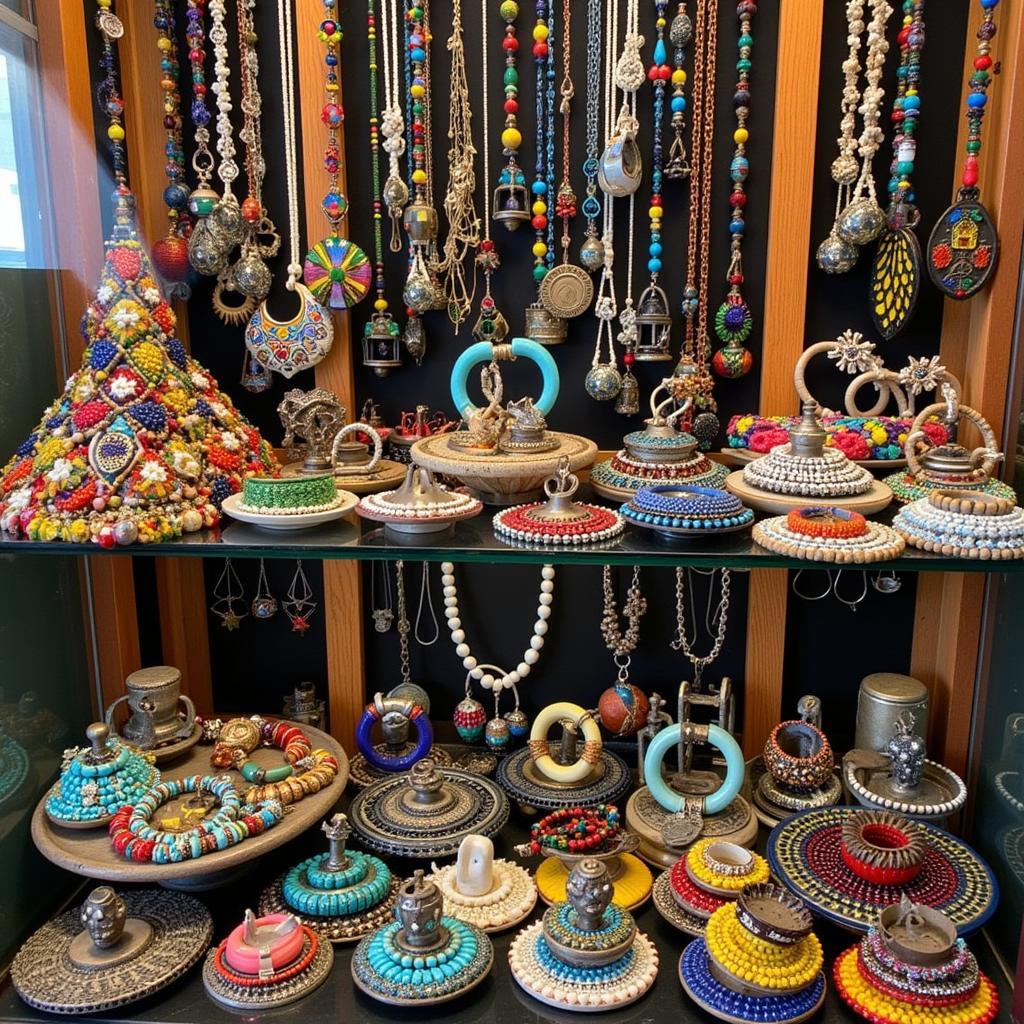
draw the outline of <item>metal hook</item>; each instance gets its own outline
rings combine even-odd
[[[830,570],[823,570],[827,577],[827,585],[825,590],[821,594],[814,596],[808,595],[800,591],[798,587],[798,582],[802,574],[806,571],[814,571],[801,569],[796,572],[791,582],[791,589],[796,596],[807,601],[818,601],[823,599],[833,592],[834,587],[832,573]]]
[[[868,587],[867,573],[863,571],[861,573],[863,586],[861,595],[850,602],[839,594],[838,588],[840,579],[844,570],[839,570],[836,575],[833,585],[833,591],[835,598],[848,607],[855,613],[858,605],[866,599]]]

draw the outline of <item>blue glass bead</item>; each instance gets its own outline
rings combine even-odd
[[[981,7],[986,10],[990,10],[995,8],[998,4],[1000,0],[981,0]]]
[[[987,103],[987,95],[982,92],[974,92],[968,95],[967,100],[968,106],[974,109],[981,109],[985,107]]]
[[[499,175],[499,184],[504,185],[512,184],[512,176],[507,168],[501,171]]]
[[[426,54],[423,48],[416,47],[411,50],[411,60],[415,63],[422,63],[425,59]]]
[[[738,89],[734,94],[734,104],[736,107],[749,105],[751,97],[750,91],[746,89]]]
[[[328,53],[325,57],[325,64],[329,67],[333,67],[337,66],[339,62],[337,55],[332,53]]]
[[[730,172],[732,181],[737,183],[745,181],[749,173],[749,162],[744,156],[735,156],[731,162],[730,167]]]
[[[649,247],[649,252],[651,256],[659,256],[662,254],[663,248],[659,241],[652,241]],[[660,233],[654,232],[656,233],[652,233],[652,238],[660,238]]]
[[[537,179],[532,183],[531,190],[534,195],[543,196],[547,194],[547,183],[542,179]]]
[[[653,258],[648,261],[647,266],[649,273],[658,273],[662,268],[662,260],[655,258]]]
[[[670,103],[670,107],[673,112],[684,112],[687,108],[687,102],[685,96],[673,96]]]
[[[663,38],[658,38],[653,53],[653,60],[656,65],[664,65],[667,61],[667,52]]]
[[[729,229],[732,234],[743,234],[745,227],[743,220],[734,220],[730,222]]]
[[[521,171],[517,171],[515,175],[515,183],[519,185],[525,185],[525,173]]]
[[[907,95],[903,97],[903,109],[907,111],[920,109],[920,95]]]

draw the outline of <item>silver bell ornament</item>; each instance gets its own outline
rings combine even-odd
[[[826,273],[833,274],[841,274],[849,272],[856,264],[859,253],[857,247],[845,241],[833,232],[819,246],[816,256],[816,260],[820,269]]]
[[[591,366],[586,375],[584,382],[585,390],[590,397],[598,401],[608,401],[614,399],[620,392],[622,385],[622,377],[616,366],[610,363],[598,363]]]
[[[886,224],[885,214],[877,202],[869,197],[864,196],[856,199],[849,203],[840,215],[838,222],[838,234],[842,240],[852,245],[860,246],[868,244],[873,241],[880,235]]]

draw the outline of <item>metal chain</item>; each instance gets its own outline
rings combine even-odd
[[[583,168],[586,179],[585,198],[581,208],[587,220],[587,237],[593,237],[597,235],[596,222],[602,211],[601,202],[598,197],[597,178],[600,139],[602,29],[601,0],[587,0],[586,84],[585,123],[586,154]]]
[[[619,682],[624,682],[628,676],[629,656],[636,648],[639,638],[640,621],[647,610],[647,600],[642,594],[640,586],[640,566],[633,566],[632,580],[623,603],[621,614],[625,616],[627,627],[624,634],[621,630],[612,581],[612,567],[606,564],[603,568],[603,615],[601,623],[601,630],[606,647],[614,655],[619,671]]]
[[[676,605],[676,639],[671,642],[672,650],[680,650],[693,666],[695,675],[694,686],[699,690],[703,670],[717,658],[721,651],[727,631],[730,597],[731,569],[722,569],[721,593],[718,607],[716,635],[711,649],[707,655],[699,656],[694,654],[692,643],[696,641],[697,626],[695,621],[693,642],[688,638],[686,627],[686,569],[677,566],[675,583]],[[713,588],[713,578],[710,584]]]
[[[409,643],[408,639],[410,627],[406,609],[406,598],[404,580],[404,561],[396,561],[395,565],[396,581],[397,625],[400,644],[400,665],[401,677],[403,684],[411,682]]]

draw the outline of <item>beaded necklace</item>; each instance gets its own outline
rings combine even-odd
[[[669,31],[669,38],[673,45],[673,65],[671,77],[672,91],[670,106],[672,112],[671,125],[673,132],[673,141],[669,150],[669,158],[665,165],[663,174],[665,178],[676,180],[687,178],[691,172],[684,139],[687,104],[685,90],[687,75],[684,67],[687,47],[692,43],[693,25],[688,13],[686,1],[679,3]]]
[[[623,686],[629,683],[630,655],[635,649],[639,640],[640,622],[647,610],[647,601],[640,588],[640,566],[634,566],[630,585],[627,591],[622,610],[627,623],[626,632],[621,631],[612,580],[612,567],[605,565],[602,571],[603,610],[601,625],[602,636],[606,647],[612,654],[618,670],[617,685]]]
[[[886,215],[886,222],[872,266],[869,288],[872,319],[881,336],[888,340],[899,334],[913,316],[921,284],[921,250],[915,231],[920,219],[911,182],[916,152],[916,135],[920,110],[919,82],[920,78],[920,56],[925,44],[924,0],[903,0],[903,26],[898,37],[901,55],[897,78],[897,91],[891,115],[894,132],[892,142],[893,154],[888,185],[890,200]]]
[[[279,373],[288,378],[319,363],[329,351],[333,341],[333,326],[329,311],[318,302],[301,280],[302,266],[299,262],[299,222],[297,156],[296,151],[292,5],[290,0],[278,0],[278,23],[281,52],[280,56],[289,241],[290,249],[286,288],[299,296],[299,311],[289,321],[277,321],[271,315],[264,299],[250,321],[245,333],[246,346],[256,361],[266,369]]]
[[[593,299],[593,284],[586,271],[569,262],[569,249],[571,244],[570,223],[577,213],[577,198],[570,179],[571,102],[575,93],[571,77],[571,8],[569,0],[563,0],[562,8],[563,24],[563,75],[559,90],[560,100],[559,109],[562,119],[561,180],[555,195],[555,213],[562,223],[561,245],[562,249],[562,262],[551,268],[540,283],[539,300],[552,316],[564,319],[572,319],[584,313]],[[549,243],[553,240],[553,219],[548,218],[549,258],[553,261],[554,255]],[[552,103],[548,115],[553,118],[554,108]],[[553,160],[548,170],[553,175]]]
[[[733,134],[735,148],[730,167],[731,192],[729,197],[730,215],[729,227],[731,238],[730,262],[727,273],[728,294],[715,316],[715,332],[723,347],[715,352],[712,362],[714,370],[723,378],[736,379],[748,373],[753,364],[753,356],[742,344],[749,338],[753,324],[751,312],[742,294],[743,274],[742,250],[745,231],[746,183],[749,167],[746,144],[749,138],[748,121],[751,95],[750,86],[751,55],[753,42],[750,25],[758,7],[753,0],[741,0],[737,7],[739,25],[737,70],[738,78],[734,93],[736,127]]]
[[[516,23],[519,13],[519,6],[516,0],[500,0],[499,13],[505,25],[502,46],[505,66],[503,74],[504,104],[504,125],[501,136],[502,148],[506,163],[499,176],[492,203],[492,218],[510,231],[514,231],[525,221],[531,220],[527,207],[527,193],[524,174],[518,162],[518,152],[523,141],[518,122],[518,94],[519,76],[517,65],[519,46]],[[485,117],[487,108],[485,92]],[[486,31],[486,18],[483,23]]]
[[[553,812],[531,826],[528,848],[532,854],[537,855],[545,848],[576,853],[584,853],[600,849],[620,834],[621,821],[618,809],[614,804],[602,805],[591,808],[564,808]]]
[[[586,181],[585,194],[581,209],[587,221],[584,241],[580,250],[580,263],[590,274],[602,267],[604,258],[603,245],[597,231],[597,219],[602,215],[602,206],[598,193],[597,176],[598,172],[601,90],[602,35],[601,0],[587,0],[586,98],[585,104],[586,140],[586,155],[583,168]]]
[[[410,265],[403,296],[412,316],[436,308],[440,291],[431,274],[428,260],[437,237],[437,213],[432,204],[429,167],[431,140],[429,128],[430,108],[430,93],[428,61],[429,41],[426,0],[409,0],[406,16],[408,65],[409,126],[412,144],[409,148],[411,165],[410,175],[412,198],[404,209],[403,222],[410,244]]]
[[[685,330],[680,359],[674,371],[674,394],[678,402],[689,398],[699,413],[688,425],[704,450],[710,445],[718,431],[712,380],[708,367],[708,282],[710,262],[710,213],[714,127],[714,87],[717,69],[717,4],[698,4],[693,60],[691,171],[689,178],[689,213],[686,278],[682,306]]]
[[[402,249],[399,229],[403,210],[409,198],[409,190],[400,173],[400,157],[406,152],[405,121],[402,109],[398,102],[398,13],[397,0],[382,0],[380,15],[380,36],[382,44],[384,75],[384,107],[379,128],[384,139],[383,147],[389,158],[388,176],[384,184],[382,195],[391,220],[390,251],[397,253]],[[376,72],[371,77],[371,85],[376,91]],[[375,43],[370,55],[376,60]]]
[[[189,196],[188,207],[190,213],[197,218],[203,217],[211,212],[218,199],[217,193],[209,186],[214,167],[214,160],[209,148],[210,135],[209,130],[210,113],[206,101],[207,90],[205,71],[206,52],[204,19],[207,0],[188,0],[185,36],[188,48],[192,85],[191,119],[195,127],[194,135],[195,151],[191,162],[197,176],[197,186]]]
[[[97,97],[100,107],[108,117],[107,137],[110,144],[111,160],[116,194],[128,195],[125,132],[123,125],[124,103],[119,88],[113,42],[124,34],[123,25],[112,9],[112,0],[97,0],[97,10],[96,22],[100,33],[102,45],[99,63],[103,76],[97,88]]]
[[[475,203],[476,182],[474,164],[476,152],[472,139],[472,114],[466,68],[462,20],[462,0],[453,0],[452,29],[446,45],[451,55],[451,102],[448,135],[450,144],[448,153],[449,179],[443,203],[449,229],[442,249],[443,258],[433,268],[442,278],[448,316],[457,333],[470,311],[476,286],[475,275],[467,283],[465,271],[466,256],[480,244],[480,222]]]
[[[639,297],[637,322],[639,330],[636,353],[627,352],[623,358],[628,368],[633,358],[642,361],[662,361],[670,359],[671,318],[666,294],[658,283],[662,265],[662,223],[664,215],[663,184],[663,133],[666,89],[672,76],[665,39],[667,0],[655,0],[655,45],[648,77],[652,84],[653,93],[651,190],[648,213],[649,227],[648,262],[649,284]]]
[[[158,34],[157,45],[160,55],[160,84],[163,94],[163,125],[166,137],[164,171],[167,183],[162,197],[167,208],[168,226],[166,235],[153,243],[151,254],[153,263],[168,286],[169,297],[187,299],[191,291],[186,282],[189,272],[187,237],[191,230],[191,221],[188,214],[189,193],[186,185],[182,127],[178,41],[175,23],[174,4],[169,0],[156,0],[154,24]]]
[[[348,201],[341,189],[342,155],[338,132],[344,120],[344,110],[341,103],[340,60],[341,27],[336,14],[338,0],[323,0],[325,15],[318,28],[318,37],[325,47],[324,61],[325,69],[324,91],[325,101],[321,111],[321,120],[326,127],[327,143],[324,154],[324,165],[329,181],[328,188],[321,201],[321,208],[330,228],[330,235],[316,243],[306,254],[303,269],[303,279],[318,302],[334,310],[347,309],[361,301],[370,290],[373,272],[367,256],[361,248],[339,234],[339,229],[347,217]]]
[[[387,199],[382,200],[380,152],[380,113],[378,93],[377,41],[378,35],[374,0],[367,0],[367,35],[369,46],[369,90],[370,104],[369,131],[373,201],[374,275],[374,311],[363,330],[371,348],[364,347],[364,365],[372,365],[377,376],[385,376],[393,365],[400,365],[400,357],[393,343],[400,334],[400,328],[389,311],[384,270],[382,208]],[[385,149],[389,147],[390,175],[397,166],[399,148],[392,145],[396,124],[388,122],[390,107],[386,106],[384,114]],[[390,67],[387,13],[388,0],[381,0],[381,34],[383,38],[385,59],[386,105],[388,101],[388,78]],[[392,211],[392,238],[396,235],[395,221],[398,213]],[[402,206],[397,196],[392,196],[397,209]],[[406,186],[399,176],[395,178],[404,190]],[[404,139],[399,132],[399,139],[404,150]],[[403,121],[399,112],[398,121]]]
[[[980,201],[978,157],[982,146],[982,128],[993,71],[991,44],[997,32],[994,14],[1000,0],[980,0],[984,20],[977,31],[978,45],[966,102],[968,127],[963,172],[956,202],[946,210],[933,229],[928,244],[928,271],[933,283],[948,297],[958,300],[968,299],[985,286],[995,269],[998,257],[999,239],[991,216]]]
[[[706,655],[696,655],[692,647],[699,629],[694,621],[694,639],[689,638],[686,623],[686,592],[688,569],[677,567],[675,575],[676,615],[676,637],[671,643],[672,649],[682,651],[694,670],[694,688],[699,693],[701,689],[703,672],[720,654],[727,633],[730,598],[731,573],[730,569],[721,569],[720,600],[713,615],[710,608],[713,589],[715,570],[710,571],[708,603],[708,613],[705,617],[705,626],[710,634],[714,623],[714,637],[712,646]]]
[[[508,333],[507,321],[497,308],[491,292],[492,275],[500,264],[500,257],[491,235],[491,215],[485,207],[483,219],[483,234],[475,261],[484,276],[484,294],[481,300],[481,313],[472,331],[476,340],[496,344],[502,342]],[[489,135],[489,110],[488,99],[489,89],[487,0],[481,0],[482,50],[483,135],[485,142],[483,149],[483,171],[485,184],[490,180]],[[510,196],[514,193],[505,188],[505,179],[511,184],[515,174],[522,175],[515,165],[515,151],[521,139],[515,126],[516,88],[514,80],[511,85],[512,90],[511,113],[506,113],[506,126],[502,133],[503,145],[510,131],[509,141],[516,143],[511,149],[505,145],[505,154],[510,161],[502,174],[495,196],[495,219],[498,215],[499,196],[504,189]],[[501,12],[507,29],[514,20],[516,11],[511,10],[517,5],[503,2]],[[505,109],[509,110],[509,87],[508,64],[506,63],[505,87],[506,95]],[[508,116],[512,118],[512,129],[509,128]],[[510,37],[506,30],[506,40]]]

